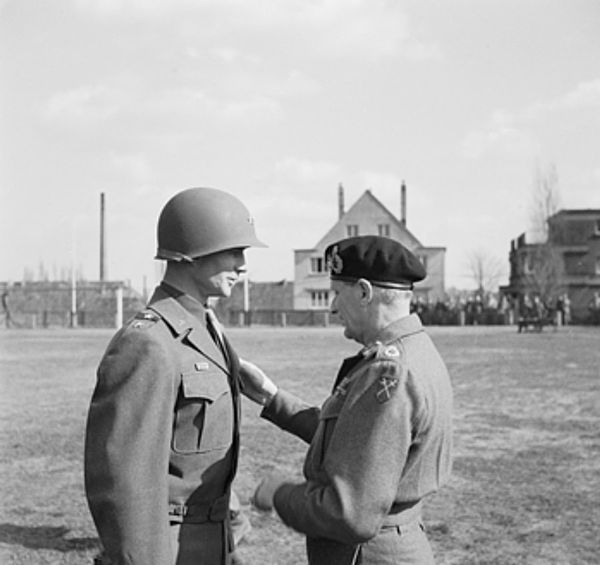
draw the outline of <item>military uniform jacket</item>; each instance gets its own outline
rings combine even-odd
[[[261,415],[310,443],[304,466],[305,483],[285,484],[276,491],[274,501],[277,512],[286,524],[307,536],[307,551],[311,565],[324,565],[352,563],[361,547],[376,543],[382,527],[393,516],[396,524],[414,519],[421,499],[438,488],[449,475],[451,466],[451,434],[452,394],[450,380],[445,366],[434,345],[424,331],[417,315],[413,314],[394,323],[381,332],[375,345],[362,350],[358,357],[347,359],[342,367],[350,368],[320,409],[309,406],[281,389]],[[365,548],[359,563],[371,563]],[[399,556],[390,556],[389,562],[399,562]]]
[[[189,521],[206,521],[212,512],[214,521],[223,520],[224,508],[211,508],[211,504],[220,497],[226,497],[236,469],[238,454],[239,406],[238,379],[239,359],[227,343],[225,356],[207,332],[204,308],[199,302],[163,284],[155,292],[146,309],[123,326],[110,342],[97,371],[97,380],[88,415],[85,448],[85,485],[89,506],[109,562],[120,565],[168,565],[173,561],[169,536],[170,521],[187,521],[185,517],[169,515],[170,509],[186,507],[200,509],[202,515],[190,516]],[[206,563],[221,563],[220,556],[206,556]]]

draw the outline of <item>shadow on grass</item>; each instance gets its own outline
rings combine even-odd
[[[4,523],[0,525],[0,543],[12,545],[20,545],[32,549],[48,549],[63,552],[91,550],[99,548],[99,539],[90,537],[78,538],[68,538],[69,529],[63,526],[56,527],[46,526],[22,526]]]

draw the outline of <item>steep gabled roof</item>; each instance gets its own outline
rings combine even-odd
[[[334,234],[338,233],[340,224],[344,224],[348,216],[356,214],[360,214],[361,210],[366,210],[370,207],[375,207],[381,210],[388,221],[392,225],[403,234],[405,239],[411,242],[411,248],[424,247],[419,240],[400,222],[396,216],[373,195],[368,188],[361,196],[343,215],[325,235],[317,243],[314,249],[318,249],[331,242],[335,238]]]

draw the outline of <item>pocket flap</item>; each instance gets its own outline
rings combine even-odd
[[[182,374],[182,385],[183,395],[187,398],[203,398],[212,401],[229,391],[229,386],[226,375],[215,372],[201,372],[195,371]]]

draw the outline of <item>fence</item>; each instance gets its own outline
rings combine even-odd
[[[3,311],[0,320],[6,328],[94,327],[119,327],[123,321],[142,308],[144,303],[141,297],[131,289],[119,282],[101,283],[89,283],[79,282],[75,293],[69,283],[61,282],[33,283],[19,283],[4,287],[2,298]]]

